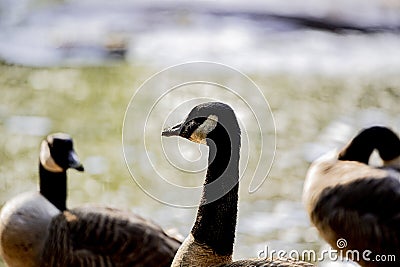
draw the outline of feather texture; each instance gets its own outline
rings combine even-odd
[[[168,235],[157,225],[150,221],[130,212],[120,210],[106,207],[88,205],[88,206],[76,208],[64,212],[53,219],[49,231],[49,237],[45,245],[49,250],[45,249],[42,258],[42,267],[59,266],[161,266],[169,267],[173,257],[181,242],[175,238]]]
[[[400,177],[397,166],[373,167],[368,165],[369,158],[373,150],[377,149],[382,159],[397,165],[400,154],[400,139],[390,130],[383,127],[371,127],[360,132],[341,152],[317,160],[310,167],[306,179],[303,194],[303,198],[312,222],[317,228],[320,234],[333,248],[345,251],[358,251],[359,256],[352,258],[364,266],[399,266],[400,254]],[[377,261],[382,256],[394,256],[397,261],[393,262],[393,258],[388,261]],[[346,246],[337,246],[338,239],[346,239]]]

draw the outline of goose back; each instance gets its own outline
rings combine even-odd
[[[59,266],[117,266],[121,267],[136,266],[170,266],[172,260],[181,243],[179,240],[165,233],[158,225],[135,214],[128,211],[93,205],[88,205],[66,211],[53,219],[49,232],[49,237],[46,242],[45,246],[52,249],[44,250],[42,258],[42,267]]]
[[[317,202],[311,211],[310,216],[311,220],[318,230],[321,236],[335,249],[356,250],[361,254],[366,251],[372,251],[365,260],[360,256],[358,260],[363,266],[398,266],[398,263],[388,262],[384,264],[377,265],[374,259],[380,255],[394,255],[396,259],[400,259],[399,249],[400,245],[400,184],[398,178],[388,176],[384,178],[380,179],[366,177],[361,180],[356,180],[350,183],[326,188],[322,191]],[[338,240],[344,238],[347,242],[347,246],[344,248],[337,246]]]

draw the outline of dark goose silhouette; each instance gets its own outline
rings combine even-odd
[[[234,243],[237,214],[239,179],[239,163],[241,139],[240,129],[234,112],[230,106],[219,102],[210,102],[194,107],[183,123],[163,131],[162,136],[179,136],[201,144],[206,144],[209,148],[209,163],[199,207],[194,225],[189,235],[185,240],[175,256],[171,267],[183,267],[194,266],[198,267],[219,266],[266,266],[314,266],[309,263],[284,259],[275,260],[269,259],[256,259],[232,261],[232,256]]]

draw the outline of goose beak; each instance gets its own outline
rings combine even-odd
[[[79,159],[79,158],[75,152],[75,151],[72,150],[69,154],[68,161],[68,165],[69,167],[77,170],[78,171],[84,171],[84,168],[82,164]]]
[[[170,137],[171,136],[179,136],[183,123],[180,123],[172,127],[167,128],[162,131],[162,136]]]

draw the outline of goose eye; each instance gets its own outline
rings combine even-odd
[[[188,123],[187,130],[187,132],[189,136],[201,126],[207,118],[202,117],[198,117],[193,119]]]
[[[189,138],[190,136],[196,129],[199,125],[199,124],[194,121],[196,120],[192,120],[188,122],[187,122],[184,128],[183,128],[181,133],[182,137]]]

